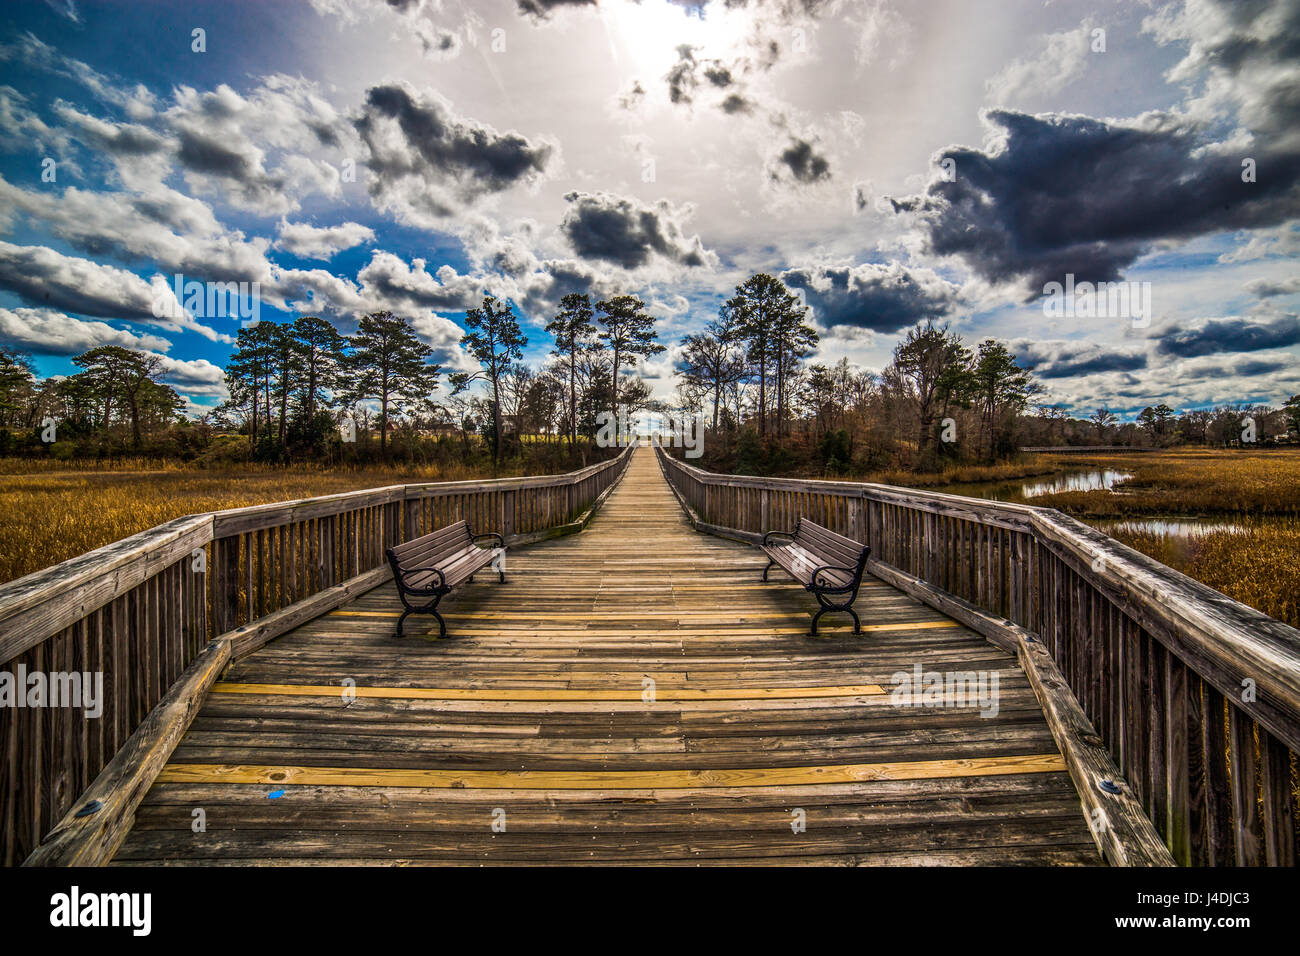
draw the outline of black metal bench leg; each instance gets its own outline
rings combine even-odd
[[[817,623],[819,618],[830,610],[833,610],[827,607],[823,607],[816,612],[815,612],[812,618],[810,635],[813,636],[817,636]]]
[[[399,639],[403,637],[403,625],[405,620],[410,614],[414,613],[414,609],[407,608],[401,615],[397,623],[396,636]]]
[[[852,616],[854,623],[854,635],[861,635],[861,624],[860,619],[852,605],[851,601],[847,604],[831,604],[820,594],[813,592],[821,607],[813,615],[810,632],[811,636],[817,636],[817,623],[822,615],[832,612],[847,612]]]
[[[430,613],[438,620],[440,627],[439,638],[445,638],[447,634],[447,628],[444,620],[435,608],[430,608]]]
[[[776,562],[770,559],[768,565],[764,570],[762,574],[762,581],[767,583],[768,579],[768,573],[773,566],[775,566]]]

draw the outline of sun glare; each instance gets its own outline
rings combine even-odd
[[[697,56],[722,56],[728,53],[740,36],[742,14],[725,8],[711,9],[705,14],[702,9],[667,0],[645,0],[639,3],[627,0],[600,6],[615,59],[632,75],[649,77],[667,72],[678,57],[678,48],[684,44],[697,48]]]

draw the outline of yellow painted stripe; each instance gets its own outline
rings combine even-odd
[[[447,619],[466,620],[478,619],[487,620],[565,620],[584,621],[614,619],[682,619],[694,617],[733,619],[738,617],[749,618],[775,618],[794,619],[807,616],[807,612],[752,612],[723,609],[719,610],[621,611],[609,611],[593,609],[588,611],[553,612],[533,611],[492,611],[459,613],[448,610],[444,615]],[[400,611],[367,611],[337,610],[329,613],[340,616],[375,617],[399,617]]]
[[[724,618],[726,623],[735,623],[736,618],[767,618],[808,619],[809,612],[752,614],[740,612],[687,611],[658,613],[642,612],[608,613],[599,609],[584,613],[522,612],[469,613],[463,614],[449,612],[443,615],[450,621],[490,620],[497,619],[540,620],[589,622],[613,618],[642,619],[675,619],[690,622],[695,618]],[[862,631],[911,630],[962,627],[958,621],[902,622],[890,624],[862,625]],[[338,610],[330,612],[331,616],[398,618],[401,612],[375,611],[349,611]]]
[[[334,768],[257,765],[167,764],[156,780],[162,783],[239,784],[481,789],[579,790],[659,790],[699,788],[793,786],[891,780],[966,777],[1067,771],[1065,761],[1058,753],[960,759],[794,767],[681,770],[523,771],[482,771]]]
[[[642,691],[635,687],[623,690],[429,688],[417,687],[366,687],[348,688],[356,697],[394,699],[491,700],[506,701],[636,701],[642,699]],[[656,689],[656,702],[675,700],[732,700],[849,697],[882,695],[887,692],[878,684],[770,688]],[[246,694],[281,696],[322,696],[337,697],[346,689],[340,685],[308,685],[228,682],[216,682],[211,693]]]

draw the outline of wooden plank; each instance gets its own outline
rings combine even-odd
[[[639,686],[626,690],[544,690],[357,686],[348,688],[349,692],[357,697],[395,699],[557,701],[642,701],[644,692]],[[683,689],[661,688],[656,691],[654,702],[693,700],[744,700],[874,696],[886,694],[885,688],[875,684],[818,687]],[[223,682],[213,687],[213,693],[294,696],[338,696],[343,687],[332,685],[263,684]]]
[[[169,764],[158,776],[160,783],[185,783],[204,782],[272,785],[412,787],[493,789],[586,790],[668,789],[710,787],[768,787],[846,783],[876,780],[903,780],[1029,773],[1048,773],[1064,771],[1064,762],[1058,753],[1026,756],[845,765],[733,769],[629,771],[610,770],[578,772],[512,771],[475,772],[365,768]]]

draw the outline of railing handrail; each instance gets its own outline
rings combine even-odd
[[[1101,585],[1122,593],[1142,607],[1161,628],[1164,637],[1197,662],[1202,677],[1233,698],[1241,698],[1243,676],[1257,682],[1257,700],[1237,703],[1294,749],[1300,749],[1300,631],[1171,568],[1054,509],[873,483],[725,475],[706,471],[676,459],[659,448],[661,459],[704,484],[777,490],[804,490],[898,503],[944,505],[971,513],[967,517],[995,516],[1019,530],[1028,531],[1075,557],[1079,572]],[[1105,563],[1102,572],[1092,569],[1098,557]]]

